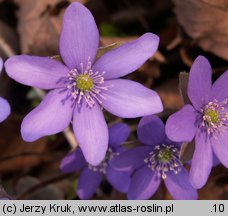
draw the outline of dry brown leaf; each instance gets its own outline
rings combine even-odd
[[[39,154],[43,154],[46,148],[47,140],[46,138],[39,139],[35,142],[31,143],[24,142],[21,137],[20,132],[20,126],[22,119],[15,115],[10,115],[12,116],[0,125],[0,150],[1,148],[0,157],[0,173],[6,172],[10,172],[28,169],[41,163],[44,159],[44,157],[31,155],[32,156],[26,155],[25,157],[24,153],[29,153],[31,152]],[[14,155],[16,157],[10,157]]]
[[[228,0],[184,0],[186,1],[180,0],[173,0],[175,5],[175,12],[177,16],[178,21],[183,28],[184,28],[188,35],[195,39],[198,44],[206,51],[208,51],[224,59],[228,60],[228,39],[227,41],[228,35]]]
[[[174,78],[169,80],[168,80],[158,87],[154,88],[155,91],[157,91],[161,98],[163,102],[163,104],[166,110],[170,110],[175,111],[179,109],[183,106],[183,102],[179,93],[178,87],[175,86],[178,86],[178,79]]]
[[[68,5],[68,1],[54,0],[14,0],[19,5],[18,18],[19,22],[18,25],[18,29],[20,36],[20,41],[21,45],[22,53],[28,53],[36,55],[43,55],[54,54],[58,53],[58,44],[59,36],[61,29],[62,20],[63,14],[67,5]]]
[[[201,200],[227,200],[228,198],[228,171],[225,167],[221,166],[216,166],[218,167],[213,168],[206,185],[200,190],[198,192],[200,201]]]

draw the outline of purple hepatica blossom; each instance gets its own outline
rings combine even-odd
[[[107,179],[114,188],[121,192],[126,193],[128,189],[130,181],[130,173],[116,171],[112,169],[109,165],[109,161],[111,160],[121,152],[123,151],[121,144],[128,138],[130,131],[129,127],[123,123],[119,123],[109,128],[109,147],[104,160],[97,166],[93,166],[87,163],[80,149],[75,150],[77,151],[71,153],[65,157],[62,161],[61,166],[62,171],[66,172],[70,172],[79,170],[83,169],[79,179],[78,184],[77,193],[80,199],[90,199],[96,191],[100,184],[105,174]]]
[[[0,98],[0,122],[4,121],[9,115],[10,113],[10,107],[7,101],[1,97]],[[1,58],[0,59],[0,73],[1,73],[3,66],[3,62]]]
[[[195,151],[192,160],[190,172],[190,181],[195,188],[200,188],[204,186],[210,173],[213,163],[213,152],[224,166],[228,167],[228,130],[227,126],[228,120],[228,70],[212,85],[211,75],[212,77],[212,70],[210,64],[206,58],[200,55],[194,62],[189,73],[188,92],[188,96],[192,104],[185,105],[182,109],[171,116],[169,118],[166,125],[166,132],[169,138],[175,141],[191,141],[195,136]]]
[[[139,140],[146,146],[140,146],[124,152],[112,160],[109,164],[118,171],[133,172],[132,179],[129,187],[128,194],[128,199],[148,199],[155,193],[163,179],[167,188],[174,199],[197,199],[197,191],[190,185],[188,173],[180,161],[179,156],[179,152],[180,144],[171,142],[165,135],[165,127],[162,121],[157,116],[147,116],[142,118],[138,126],[138,130],[137,131]]]
[[[86,159],[90,164],[97,165],[103,160],[108,147],[108,129],[102,111],[101,107],[103,107],[112,114],[124,118],[133,118],[156,113],[161,112],[163,108],[160,98],[157,93],[135,82],[118,78],[128,74],[136,70],[149,58],[155,53],[158,47],[159,37],[151,33],[147,33],[136,40],[125,44],[108,52],[95,61],[99,43],[99,33],[93,17],[87,8],[79,3],[72,3],[66,10],[63,21],[63,25],[60,40],[60,54],[65,64],[46,57],[38,57],[23,55],[12,57],[5,64],[7,73],[10,77],[23,84],[43,89],[51,89],[39,106],[27,115],[23,121],[21,129],[22,136],[24,140],[32,142],[44,136],[54,134],[62,131],[72,122],[75,135]]]

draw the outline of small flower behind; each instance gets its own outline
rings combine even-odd
[[[4,121],[9,115],[10,113],[10,108],[9,104],[4,98],[0,97],[0,122]],[[1,73],[3,66],[3,62],[1,58],[0,59],[0,73]]]
[[[121,146],[127,139],[130,133],[130,129],[126,124],[122,123],[118,123],[109,128],[109,145],[104,159],[99,165],[95,166],[91,165],[86,162],[84,157],[80,148],[66,156],[62,161],[60,167],[63,172],[70,172],[82,170],[78,183],[77,194],[80,199],[89,199],[93,196],[100,184],[104,175],[109,182],[114,188],[120,192],[125,193],[127,192],[130,182],[130,173],[116,171],[110,167],[109,162],[118,155],[125,150]]]
[[[125,44],[106,53],[95,61],[99,43],[99,33],[96,24],[92,15],[86,7],[79,3],[75,2],[68,7],[64,15],[59,47],[61,56],[64,63],[59,62],[47,57],[40,57],[24,55],[16,56],[9,58],[5,65],[7,73],[10,77],[23,84],[47,90],[51,90],[43,100],[40,105],[27,115],[22,122],[21,131],[23,139],[30,142],[34,141],[44,136],[55,134],[62,131],[72,122],[74,133],[84,155],[86,159],[90,164],[97,165],[103,160],[108,147],[108,128],[102,112],[102,108],[117,116],[124,118],[133,118],[161,112],[163,108],[160,98],[157,93],[149,89],[134,81],[126,80],[120,78],[136,70],[149,58],[156,52],[159,42],[159,37],[151,33],[147,33],[136,40]]]
[[[164,180],[166,187],[174,199],[197,199],[197,191],[191,186],[188,173],[180,161],[180,143],[171,142],[165,135],[165,127],[162,121],[157,116],[148,116],[142,118],[138,126],[138,130],[137,131],[139,140],[144,144],[144,146],[140,146],[124,152],[113,159],[110,163],[115,170],[128,172],[132,172],[132,178],[128,192],[128,199],[149,199],[157,190],[162,180]]]
[[[193,186],[198,189],[205,185],[213,165],[214,154],[223,165],[228,168],[228,88],[228,70],[212,85],[212,72],[211,65],[205,57],[199,56],[194,62],[189,73],[188,90],[188,96],[192,104],[187,104],[179,111],[170,116],[166,125],[166,133],[171,140],[179,142],[182,141],[192,141],[195,137],[195,149],[191,164],[190,175],[190,180]]]

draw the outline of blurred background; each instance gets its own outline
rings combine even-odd
[[[146,32],[152,32],[160,36],[160,46],[156,54],[137,71],[127,76],[128,79],[136,80],[144,85],[157,91],[161,97],[165,108],[164,112],[159,115],[165,123],[168,116],[182,107],[183,103],[179,93],[179,86],[178,77],[180,72],[188,71],[195,58],[199,55],[205,55],[212,64],[214,80],[224,72],[228,67],[228,0],[101,0],[79,0],[89,8],[94,16],[100,31],[100,46],[104,47],[114,43],[121,44],[134,39]],[[39,104],[40,99],[36,92],[30,88],[17,83],[10,79],[3,72],[0,83],[0,95],[6,98],[11,105],[12,113],[10,117],[0,125],[0,172],[1,182],[0,195],[20,199],[79,199],[75,194],[77,183],[78,173],[62,174],[59,169],[59,164],[61,160],[71,149],[63,134],[43,138],[33,143],[27,143],[22,140],[20,134],[20,125],[23,118],[34,107]],[[58,55],[58,43],[63,13],[72,0],[0,0],[0,56],[5,60],[9,57],[16,54],[26,54],[44,56],[51,56]],[[228,170],[219,165],[213,169],[207,184],[203,189],[199,190],[199,199],[228,199]],[[101,186],[93,199],[126,199],[125,195],[116,191],[104,180]],[[136,141],[136,127],[140,119],[122,120],[105,112],[106,119],[109,124],[122,121],[126,122],[131,127],[132,133],[128,141]],[[172,199],[163,185],[151,199]]]

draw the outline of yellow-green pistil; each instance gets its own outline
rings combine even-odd
[[[217,101],[219,100],[214,99],[214,100],[208,103],[201,111],[203,115],[202,118],[202,126],[206,127],[207,133],[210,134],[214,133],[214,132],[218,131],[225,126],[227,127],[228,115],[227,108],[226,110],[228,103],[228,99],[226,99],[220,102]]]
[[[144,161],[151,170],[157,172],[158,177],[161,177],[162,179],[166,179],[167,175],[167,172],[171,171],[172,172],[176,174],[178,174],[181,170],[182,165],[180,160],[179,157],[179,151],[177,147],[173,145],[169,145],[163,144],[161,145],[156,145],[154,148],[144,160]]]
[[[172,158],[172,154],[174,154],[171,152],[173,151],[167,148],[164,149],[161,149],[158,155],[158,158],[160,162],[165,163],[166,162],[170,162]]]
[[[90,91],[94,86],[93,79],[87,74],[83,74],[79,75],[76,79],[76,84],[77,88],[83,91]]]
[[[219,112],[216,110],[209,109],[205,111],[205,116],[209,117],[207,118],[210,119],[210,123],[213,123],[214,124],[219,122],[220,120]]]

